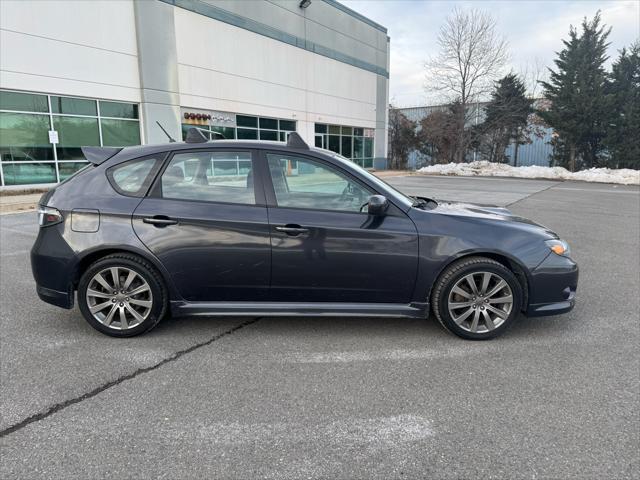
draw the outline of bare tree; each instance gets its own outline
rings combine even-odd
[[[490,91],[495,80],[501,75],[501,71],[508,59],[507,42],[498,32],[495,19],[487,13],[474,9],[466,11],[455,8],[440,29],[437,42],[441,52],[426,62],[427,74],[427,88],[435,89],[446,95],[448,102],[457,101],[460,105],[456,127],[457,137],[456,162],[464,161],[469,144],[469,138],[465,129],[469,113],[469,105],[478,101]]]
[[[416,146],[416,123],[410,120],[401,112],[389,104],[389,128],[388,132],[389,140],[389,157],[391,161],[390,169],[406,169],[409,152]]]

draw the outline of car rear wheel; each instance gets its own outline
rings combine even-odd
[[[149,331],[163,318],[167,310],[167,293],[160,276],[150,264],[141,258],[130,254],[113,254],[96,261],[85,271],[80,280],[78,288],[78,301],[81,312],[89,324],[101,332],[115,337],[130,337]]]
[[[503,333],[514,320],[521,308],[522,289],[515,275],[501,263],[485,257],[469,257],[453,263],[442,273],[433,289],[432,302],[434,313],[442,325],[448,330],[462,338],[480,340],[493,338]]]

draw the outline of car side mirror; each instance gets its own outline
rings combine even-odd
[[[381,216],[385,215],[387,208],[388,210],[389,203],[386,197],[382,195],[372,195],[368,201],[368,214],[374,216]]]

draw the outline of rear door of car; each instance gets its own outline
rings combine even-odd
[[[133,215],[134,230],[147,247],[158,257],[170,274],[179,292],[187,301],[247,301],[266,300],[269,291],[271,250],[269,228],[264,192],[258,173],[258,160],[254,150],[230,147],[225,149],[218,148],[176,151],[170,156],[147,197],[143,199]]]
[[[273,151],[264,153],[271,181],[265,183],[270,223],[272,252],[271,300],[289,302],[407,303],[411,301],[417,272],[418,254],[418,239],[416,227],[404,212],[392,205],[385,216],[375,217],[368,215],[364,206],[370,195],[378,193],[345,170],[324,160],[286,152]]]

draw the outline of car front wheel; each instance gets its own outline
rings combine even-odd
[[[150,264],[141,258],[131,254],[112,254],[95,262],[83,273],[78,286],[78,301],[81,312],[90,325],[101,332],[115,337],[129,337],[143,333],[151,329],[160,321],[167,311],[167,293],[160,276]]]
[[[440,322],[446,329],[459,336],[466,339],[480,340],[493,338],[503,333],[514,320],[521,308],[522,289],[515,275],[501,263],[485,257],[468,257],[453,263],[442,273],[433,289],[432,299],[433,311]]]

